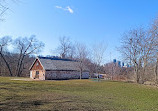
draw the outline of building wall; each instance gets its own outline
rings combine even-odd
[[[36,60],[32,67],[30,71],[30,78],[35,79],[45,80],[45,71],[42,66],[38,60]],[[37,75],[36,73],[38,70],[39,74]]]
[[[45,71],[43,70],[33,70],[31,71],[30,72],[30,78],[35,79],[45,80]],[[36,75],[36,71],[40,71],[39,72],[38,76]]]
[[[67,79],[79,79],[80,77],[80,72],[76,71],[46,71],[46,74],[45,79],[50,80]],[[88,79],[89,77],[89,72],[83,72],[82,77],[84,79]]]

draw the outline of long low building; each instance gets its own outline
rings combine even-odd
[[[68,59],[64,59],[55,57],[37,57],[33,63],[30,68],[30,78],[34,79],[45,80],[55,80],[72,79],[79,79],[80,77],[80,63],[77,61]],[[82,78],[84,79],[88,79],[89,77],[89,71],[87,67],[85,66],[83,66],[82,71]]]

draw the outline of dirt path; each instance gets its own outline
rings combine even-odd
[[[17,78],[13,79],[10,80],[16,80],[29,81],[35,81],[33,79],[27,78]]]

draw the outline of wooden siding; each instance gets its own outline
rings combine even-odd
[[[32,70],[44,70],[38,59],[37,58],[31,69]],[[38,65],[37,66],[37,64],[38,64]]]
[[[38,59],[37,58],[33,65],[30,71],[30,78],[35,79],[45,80],[45,71],[40,63]],[[40,74],[36,74],[37,70],[39,73]]]

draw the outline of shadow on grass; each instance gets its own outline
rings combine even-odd
[[[23,101],[20,102],[15,100],[16,101],[10,101],[8,99],[5,100],[8,100],[8,101],[2,102],[0,102],[0,110],[11,110],[9,111],[14,110],[19,110],[30,109],[34,108],[33,109],[45,104],[49,103],[41,100],[37,100]]]

